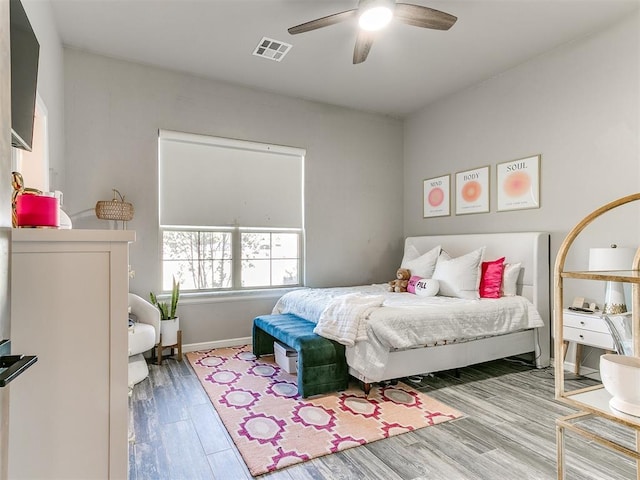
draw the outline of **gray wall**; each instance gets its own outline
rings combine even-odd
[[[405,235],[427,234],[540,230],[551,232],[552,267],[560,244],[570,229],[591,211],[610,201],[640,191],[639,110],[640,17],[636,14],[598,33],[563,46],[471,88],[424,108],[406,120],[405,127],[405,177],[404,230]],[[452,173],[452,191],[455,172],[491,164],[490,213],[422,219],[422,179]],[[495,164],[541,153],[541,205],[539,209],[496,213]],[[595,222],[578,239],[567,260],[568,269],[587,269],[588,248],[616,243],[622,246],[640,246],[640,217],[638,206],[626,206]],[[579,294],[602,302],[603,286],[592,283],[566,283],[567,299]],[[456,209],[453,197],[452,212]]]
[[[160,284],[160,259],[157,211],[157,130],[164,129],[300,147],[307,150],[305,166],[306,279],[309,286],[346,285],[385,281],[393,277],[401,255],[402,235],[402,175],[403,147],[402,122],[394,119],[285,97],[77,51],[65,49],[65,101],[67,187],[65,191],[67,210],[80,228],[108,228],[108,222],[96,220],[91,210],[98,199],[111,199],[111,187],[117,188],[135,206],[135,218],[127,226],[137,232],[137,242],[131,246],[130,262],[137,275],[131,282],[131,290],[145,297]],[[271,294],[258,297],[237,297],[190,301],[185,298],[179,311],[185,344],[249,336],[252,318],[258,314],[269,313],[278,296]]]
[[[48,120],[49,148],[50,190],[64,190],[65,164],[64,109],[64,81],[63,48],[55,26],[51,3],[38,0],[21,0],[40,45],[40,52],[38,78],[38,91],[47,108]]]
[[[540,230],[551,232],[553,257],[567,232],[588,213],[607,202],[638,191],[640,186],[640,156],[638,140],[640,89],[638,32],[640,28],[640,19],[635,15],[593,36],[568,44],[487,81],[427,107],[410,117],[405,124],[405,216],[404,231],[406,235],[424,234]],[[422,179],[452,173],[452,191],[455,172],[491,164],[490,213],[422,219]],[[541,153],[541,209],[496,212],[495,164]],[[570,267],[585,267],[589,247],[615,243],[632,246],[639,243],[640,225],[632,214],[638,210],[631,207],[585,232],[586,241],[579,242],[577,256],[572,256]],[[456,199],[452,198],[452,213]]]

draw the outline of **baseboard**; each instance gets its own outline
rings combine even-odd
[[[239,338],[229,339],[219,341],[205,342],[189,344],[183,344],[182,348],[183,352],[201,351],[214,349],[219,348],[247,345],[252,343],[252,337],[243,337]]]
[[[579,375],[592,378],[596,380],[600,380],[599,374],[599,370],[587,367],[581,365],[579,371]],[[571,362],[564,362],[564,368],[565,372],[574,372],[575,367],[575,363]]]
[[[229,339],[217,341],[188,344],[183,344],[183,352],[201,351],[219,348],[247,345],[252,344],[252,337],[241,337],[239,338]],[[583,366],[580,366],[580,375],[600,380],[598,370]],[[573,372],[576,364],[572,362],[564,362],[564,371]],[[551,357],[551,365],[554,365],[554,359]]]

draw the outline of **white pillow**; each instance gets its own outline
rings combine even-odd
[[[410,245],[405,249],[401,265],[402,265],[419,257],[420,257],[420,253],[414,245]]]
[[[443,251],[438,259],[434,273],[432,278],[439,281],[439,295],[461,298],[474,299],[480,298],[478,290],[481,272],[481,264],[485,246],[474,251],[459,257],[452,259],[447,252]]]
[[[515,263],[513,264],[507,263],[504,264],[503,280],[501,288],[501,296],[513,296],[517,295],[517,279],[518,279],[521,267],[521,263]]]
[[[401,267],[410,270],[411,275],[413,275],[428,279],[432,277],[441,250],[441,246],[437,246],[417,258],[407,261],[403,260]],[[406,252],[405,255],[410,252]]]

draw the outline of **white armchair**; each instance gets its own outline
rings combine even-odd
[[[129,305],[132,314],[136,317],[137,321],[133,326],[129,327],[128,347],[129,351],[128,374],[128,383],[130,388],[147,377],[149,372],[143,353],[151,349],[160,342],[160,313],[158,309],[150,303],[137,295],[129,293],[128,298]]]

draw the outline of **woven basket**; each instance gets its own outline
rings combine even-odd
[[[129,221],[133,219],[134,213],[134,209],[132,203],[116,200],[111,200],[107,201],[97,201],[95,209],[96,215],[99,219],[121,221]]]

